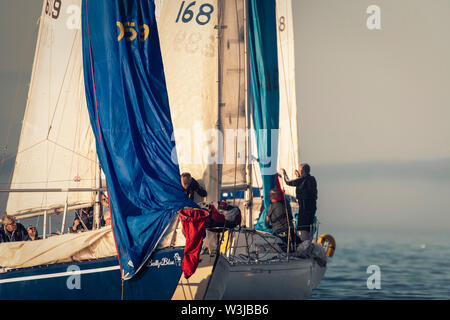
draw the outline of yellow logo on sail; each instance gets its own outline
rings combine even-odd
[[[136,27],[136,23],[134,22],[126,22],[124,23],[117,21],[116,24],[120,31],[119,36],[118,35],[117,39],[119,42],[125,38],[126,41],[129,42],[136,40],[138,33]],[[144,43],[147,39],[149,35],[149,29],[148,25],[144,24],[138,28],[140,37],[139,36],[139,41]],[[125,34],[127,34],[126,38]]]

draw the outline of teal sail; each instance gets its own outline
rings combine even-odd
[[[269,231],[265,226],[264,222],[269,204],[269,191],[276,186],[275,182],[277,161],[279,118],[279,96],[278,73],[277,39],[276,28],[276,5],[275,0],[266,0],[262,1],[254,0],[248,0],[249,30],[250,71],[251,79],[251,110],[255,133],[259,166],[261,171],[263,187],[264,203],[265,209],[260,216],[255,228],[264,231]]]

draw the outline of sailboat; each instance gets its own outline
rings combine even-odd
[[[268,238],[271,248],[280,243],[273,235],[253,229],[252,204],[261,188],[258,181],[267,180],[269,184],[262,183],[263,194],[267,192],[275,174],[260,174],[267,142],[259,142],[249,134],[257,125],[253,82],[276,93],[275,105],[284,110],[262,116],[273,120],[274,126],[258,128],[279,130],[289,144],[278,143],[281,156],[279,165],[289,170],[298,163],[298,141],[295,90],[285,88],[291,102],[282,102],[285,96],[277,94],[285,81],[277,81],[281,72],[276,64],[262,72],[269,77],[250,76],[252,71],[249,44],[249,8],[258,2],[241,0],[177,1],[134,1],[44,0],[28,102],[7,207],[7,212],[23,219],[40,214],[44,219],[44,240],[26,243],[4,243],[0,245],[0,297],[7,299],[219,299],[256,298],[255,294],[241,288],[257,284],[274,289],[286,263],[301,262],[294,267],[298,270],[287,278],[308,288],[292,298],[305,298],[320,280],[325,270],[315,268],[316,257],[290,257],[279,251],[264,255],[281,267],[251,257],[255,253],[246,245],[246,263],[235,259],[244,255],[237,249],[249,235],[257,235],[264,243],[254,242],[257,253],[265,248]],[[202,254],[199,268],[204,270],[193,275],[190,282],[182,277],[186,238],[180,226],[179,209],[197,209],[197,205],[185,197],[180,187],[179,173],[188,171],[206,186],[209,201],[219,201],[232,194],[232,203],[243,208],[246,226],[230,233],[222,250],[209,260]],[[78,234],[64,234],[65,218],[68,211],[99,205],[100,192],[107,189],[111,203],[112,226]],[[54,211],[64,209],[61,235],[47,236],[47,219]],[[278,17],[278,30],[285,31],[287,15]],[[276,275],[268,282],[252,276],[258,273]],[[216,239],[226,233],[209,232],[207,239]],[[283,72],[283,79],[293,79],[293,72]],[[241,203],[237,195],[245,191],[245,204]],[[275,42],[273,48],[291,52]],[[276,299],[286,298],[286,292],[280,292]],[[268,6],[269,12],[275,13],[275,6]],[[96,225],[101,216],[96,213]]]
[[[44,0],[28,99],[7,205],[7,212],[20,220],[37,216],[43,217],[43,239],[36,241],[0,243],[0,299],[171,299],[183,271],[195,272],[196,263],[185,247],[189,235],[195,238],[196,231],[180,230],[191,221],[203,221],[208,215],[182,192],[178,164],[170,159],[175,147],[172,137],[173,129],[167,95],[153,1],[118,1]],[[94,223],[97,229],[80,233],[66,233],[66,219],[70,210],[96,207]],[[113,225],[100,228],[100,193],[107,189]],[[63,215],[61,230],[52,235],[48,223],[56,213]],[[208,278],[210,288],[214,288],[214,281],[223,281],[224,277]]]
[[[292,1],[278,0],[261,2],[255,1],[248,2],[248,30],[247,28],[249,88],[251,99],[250,103],[252,129],[258,132],[252,142],[256,154],[252,158],[257,160],[257,164],[252,166],[251,179],[246,198],[250,201],[245,206],[252,208],[251,202],[263,204],[266,209],[269,205],[269,190],[276,188],[277,173],[282,167],[293,173],[299,163],[299,134],[295,85],[295,64]],[[299,245],[293,253],[288,250],[283,251],[283,243],[266,228],[264,221],[266,210],[260,210],[260,215],[254,222],[251,213],[248,219],[250,228],[245,227],[228,233],[221,253],[229,264],[227,287],[222,299],[303,299],[308,298],[324,276],[326,270],[327,256],[333,256],[329,248],[334,240],[330,235],[324,235],[314,241],[306,241]],[[292,202],[295,208],[295,189],[282,185],[286,200]],[[263,197],[258,199],[253,192],[261,184]]]
[[[181,166],[203,180],[213,201],[226,199],[229,203],[240,207],[245,214],[244,227],[229,231],[226,235],[217,236],[218,230],[214,232],[207,231],[207,243],[212,254],[222,245],[219,261],[229,269],[223,299],[303,299],[308,297],[324,276],[327,256],[331,256],[329,248],[333,246],[331,236],[317,237],[315,242],[305,242],[295,255],[279,250],[280,240],[261,227],[262,215],[255,229],[253,213],[257,203],[262,203],[261,193],[267,201],[269,190],[275,186],[276,169],[284,168],[293,173],[299,163],[299,136],[295,85],[294,40],[293,31],[292,0],[265,1],[219,0],[214,1],[160,1],[160,13],[161,39],[169,95],[178,146],[185,146],[181,150],[177,149]],[[285,187],[286,196],[295,202],[295,191],[289,187]],[[266,209],[270,203],[265,202]]]

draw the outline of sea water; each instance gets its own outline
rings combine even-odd
[[[317,300],[327,299],[332,300],[370,300],[375,299],[379,300],[442,299],[450,299],[450,234],[442,232],[427,233],[407,232],[388,232],[351,230],[330,233],[336,238],[337,246],[334,256],[329,260],[325,276],[314,291],[310,299]]]

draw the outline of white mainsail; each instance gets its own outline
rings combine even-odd
[[[243,189],[245,184],[246,143],[245,86],[244,0],[227,0],[187,2],[166,1],[156,0],[159,31],[173,125],[180,171],[187,171],[205,183],[210,200],[217,200],[219,188]]]
[[[205,184],[210,198],[218,199],[218,171],[217,162],[219,141],[216,135],[216,128],[218,120],[218,66],[217,31],[215,27],[217,23],[217,1],[201,1],[193,2],[169,1],[156,1],[158,18],[158,28],[162,53],[176,146],[176,151],[181,172],[190,172],[192,176]],[[201,15],[200,10],[208,13]]]
[[[279,103],[279,128],[278,169],[284,168],[291,179],[295,178],[294,171],[298,168],[299,162],[299,138],[298,115],[296,97],[295,62],[294,33],[292,7],[292,0],[276,0],[278,56],[279,80],[280,105]],[[295,197],[295,187],[290,187],[284,184],[280,181],[287,194]]]
[[[10,189],[94,188],[96,184],[96,176],[98,168],[94,137],[92,133],[85,97],[82,54],[82,43],[80,21],[81,0],[51,1],[44,0],[29,92],[14,171]],[[60,192],[56,193],[35,193],[10,193],[7,205],[7,212],[11,214],[54,208],[76,205],[93,203],[93,192],[73,193]]]

